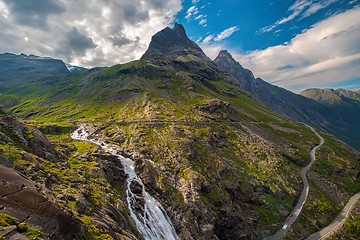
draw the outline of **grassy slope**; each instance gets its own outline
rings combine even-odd
[[[201,192],[201,205],[215,205],[219,199],[230,199],[229,189],[223,187],[229,183],[241,189],[247,189],[252,196],[263,200],[262,204],[255,205],[243,214],[251,216],[255,212],[259,212],[257,230],[280,226],[294,203],[301,187],[299,171],[309,161],[308,152],[318,141],[315,135],[306,127],[269,110],[256,102],[237,86],[228,81],[197,81],[191,73],[146,64],[143,60],[104,69],[96,69],[80,72],[65,78],[48,78],[6,93],[0,96],[0,104],[9,103],[9,96],[14,96],[19,104],[10,108],[9,112],[21,118],[25,118],[37,125],[56,122],[60,125],[70,121],[100,123],[109,126],[104,130],[109,133],[109,141],[113,141],[127,149],[132,149],[143,154],[154,162],[166,167],[168,174],[158,170],[158,185],[163,185],[159,191],[168,193],[181,205],[186,197],[180,188],[181,179],[189,180],[194,173],[211,186],[211,192]],[[359,189],[358,181],[345,174],[338,174],[336,183],[344,191],[350,194]],[[331,180],[338,166],[324,157],[329,152],[324,152],[321,163],[326,165],[329,171],[325,171],[321,166],[314,165],[314,170],[325,179]],[[308,225],[322,209],[308,207],[312,215],[303,221]],[[327,199],[314,184],[312,188],[313,197]],[[111,134],[114,128],[126,134],[115,141]],[[342,161],[358,170],[358,163],[341,156]],[[162,124],[152,125],[140,123],[144,121],[168,121]],[[54,142],[68,138],[62,135],[49,138]],[[330,151],[342,152],[335,143],[331,143]],[[180,178],[179,182],[172,182],[165,177]],[[329,202],[333,209],[338,210],[339,206]],[[329,216],[325,214],[320,217],[326,222]],[[71,159],[70,166],[78,167]],[[349,154],[346,148],[342,154]],[[174,152],[181,156],[174,158]],[[75,146],[78,150],[84,146]],[[222,172],[223,168],[231,171]],[[220,135],[220,139],[213,140]],[[226,174],[219,177],[219,173]]]
[[[317,232],[325,227],[329,224],[336,218],[352,195],[360,191],[360,182],[358,176],[360,166],[359,157],[359,153],[332,136],[325,134],[321,134],[325,141],[324,145],[316,151],[316,160],[311,170],[327,181],[324,183],[317,182],[308,177],[310,185],[309,197],[306,203],[301,216],[300,221],[293,229],[293,231],[288,234],[286,239],[298,239],[311,233]],[[334,194],[327,193],[332,191]]]

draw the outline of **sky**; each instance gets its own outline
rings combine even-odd
[[[298,93],[307,88],[340,88],[351,89],[360,88],[360,0],[212,0],[59,0],[0,0],[0,53],[8,52],[18,54],[22,53],[57,58],[71,64],[86,67],[107,66],[139,59],[146,50],[153,34],[168,26],[172,27],[175,22],[183,24],[190,39],[197,43],[211,59],[215,58],[220,50],[227,49],[242,66],[251,70],[255,76],[276,85]]]

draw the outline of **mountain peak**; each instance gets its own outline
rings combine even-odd
[[[255,80],[254,76],[250,70],[246,69],[243,68],[240,63],[237,62],[227,50],[221,50],[218,55],[214,60],[214,62],[224,70],[229,73],[237,79],[240,83],[243,88],[248,91],[251,92],[255,86],[254,85],[254,80]]]
[[[234,59],[230,53],[226,50],[221,50],[218,55],[215,59],[214,62],[218,64],[218,65],[220,64],[224,64],[224,62],[227,62],[229,64],[237,64],[236,60]]]
[[[185,35],[186,37],[186,33],[184,28],[183,25],[176,23],[175,22],[173,29],[173,30],[179,34],[180,35]]]
[[[180,24],[175,23],[174,27],[172,28],[167,27],[154,35],[147,50],[142,57],[142,59],[149,59],[159,57],[163,57],[176,58],[180,56],[189,55],[193,55],[202,58],[206,56],[199,46],[188,38],[185,31],[184,27]]]

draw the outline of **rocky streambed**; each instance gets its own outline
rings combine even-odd
[[[82,125],[70,135],[75,140],[89,141],[101,146],[104,150],[117,157],[124,167],[125,172],[128,176],[127,181],[127,191],[126,189],[127,202],[131,215],[136,224],[136,227],[145,239],[153,239],[176,240],[178,238],[169,218],[159,202],[154,199],[145,189],[141,179],[137,175],[134,169],[134,165],[133,161],[118,154],[116,150],[110,147],[109,145],[102,141],[88,138],[89,136],[84,125]]]

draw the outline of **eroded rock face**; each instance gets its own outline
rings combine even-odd
[[[80,223],[75,220],[71,215],[67,214],[60,209],[57,204],[52,202],[40,195],[35,186],[34,182],[20,175],[13,169],[0,165],[0,199],[1,213],[5,213],[18,219],[19,222],[23,222],[28,225],[40,230],[44,238],[59,239],[80,239],[85,238],[80,229]]]
[[[40,157],[48,159],[53,162],[63,161],[63,156],[53,148],[48,139],[38,130],[34,128],[28,127],[11,117],[6,114],[0,110],[0,127],[2,130],[0,133],[0,139],[7,142],[11,142],[16,145],[16,144],[20,144],[29,150],[28,151]]]

